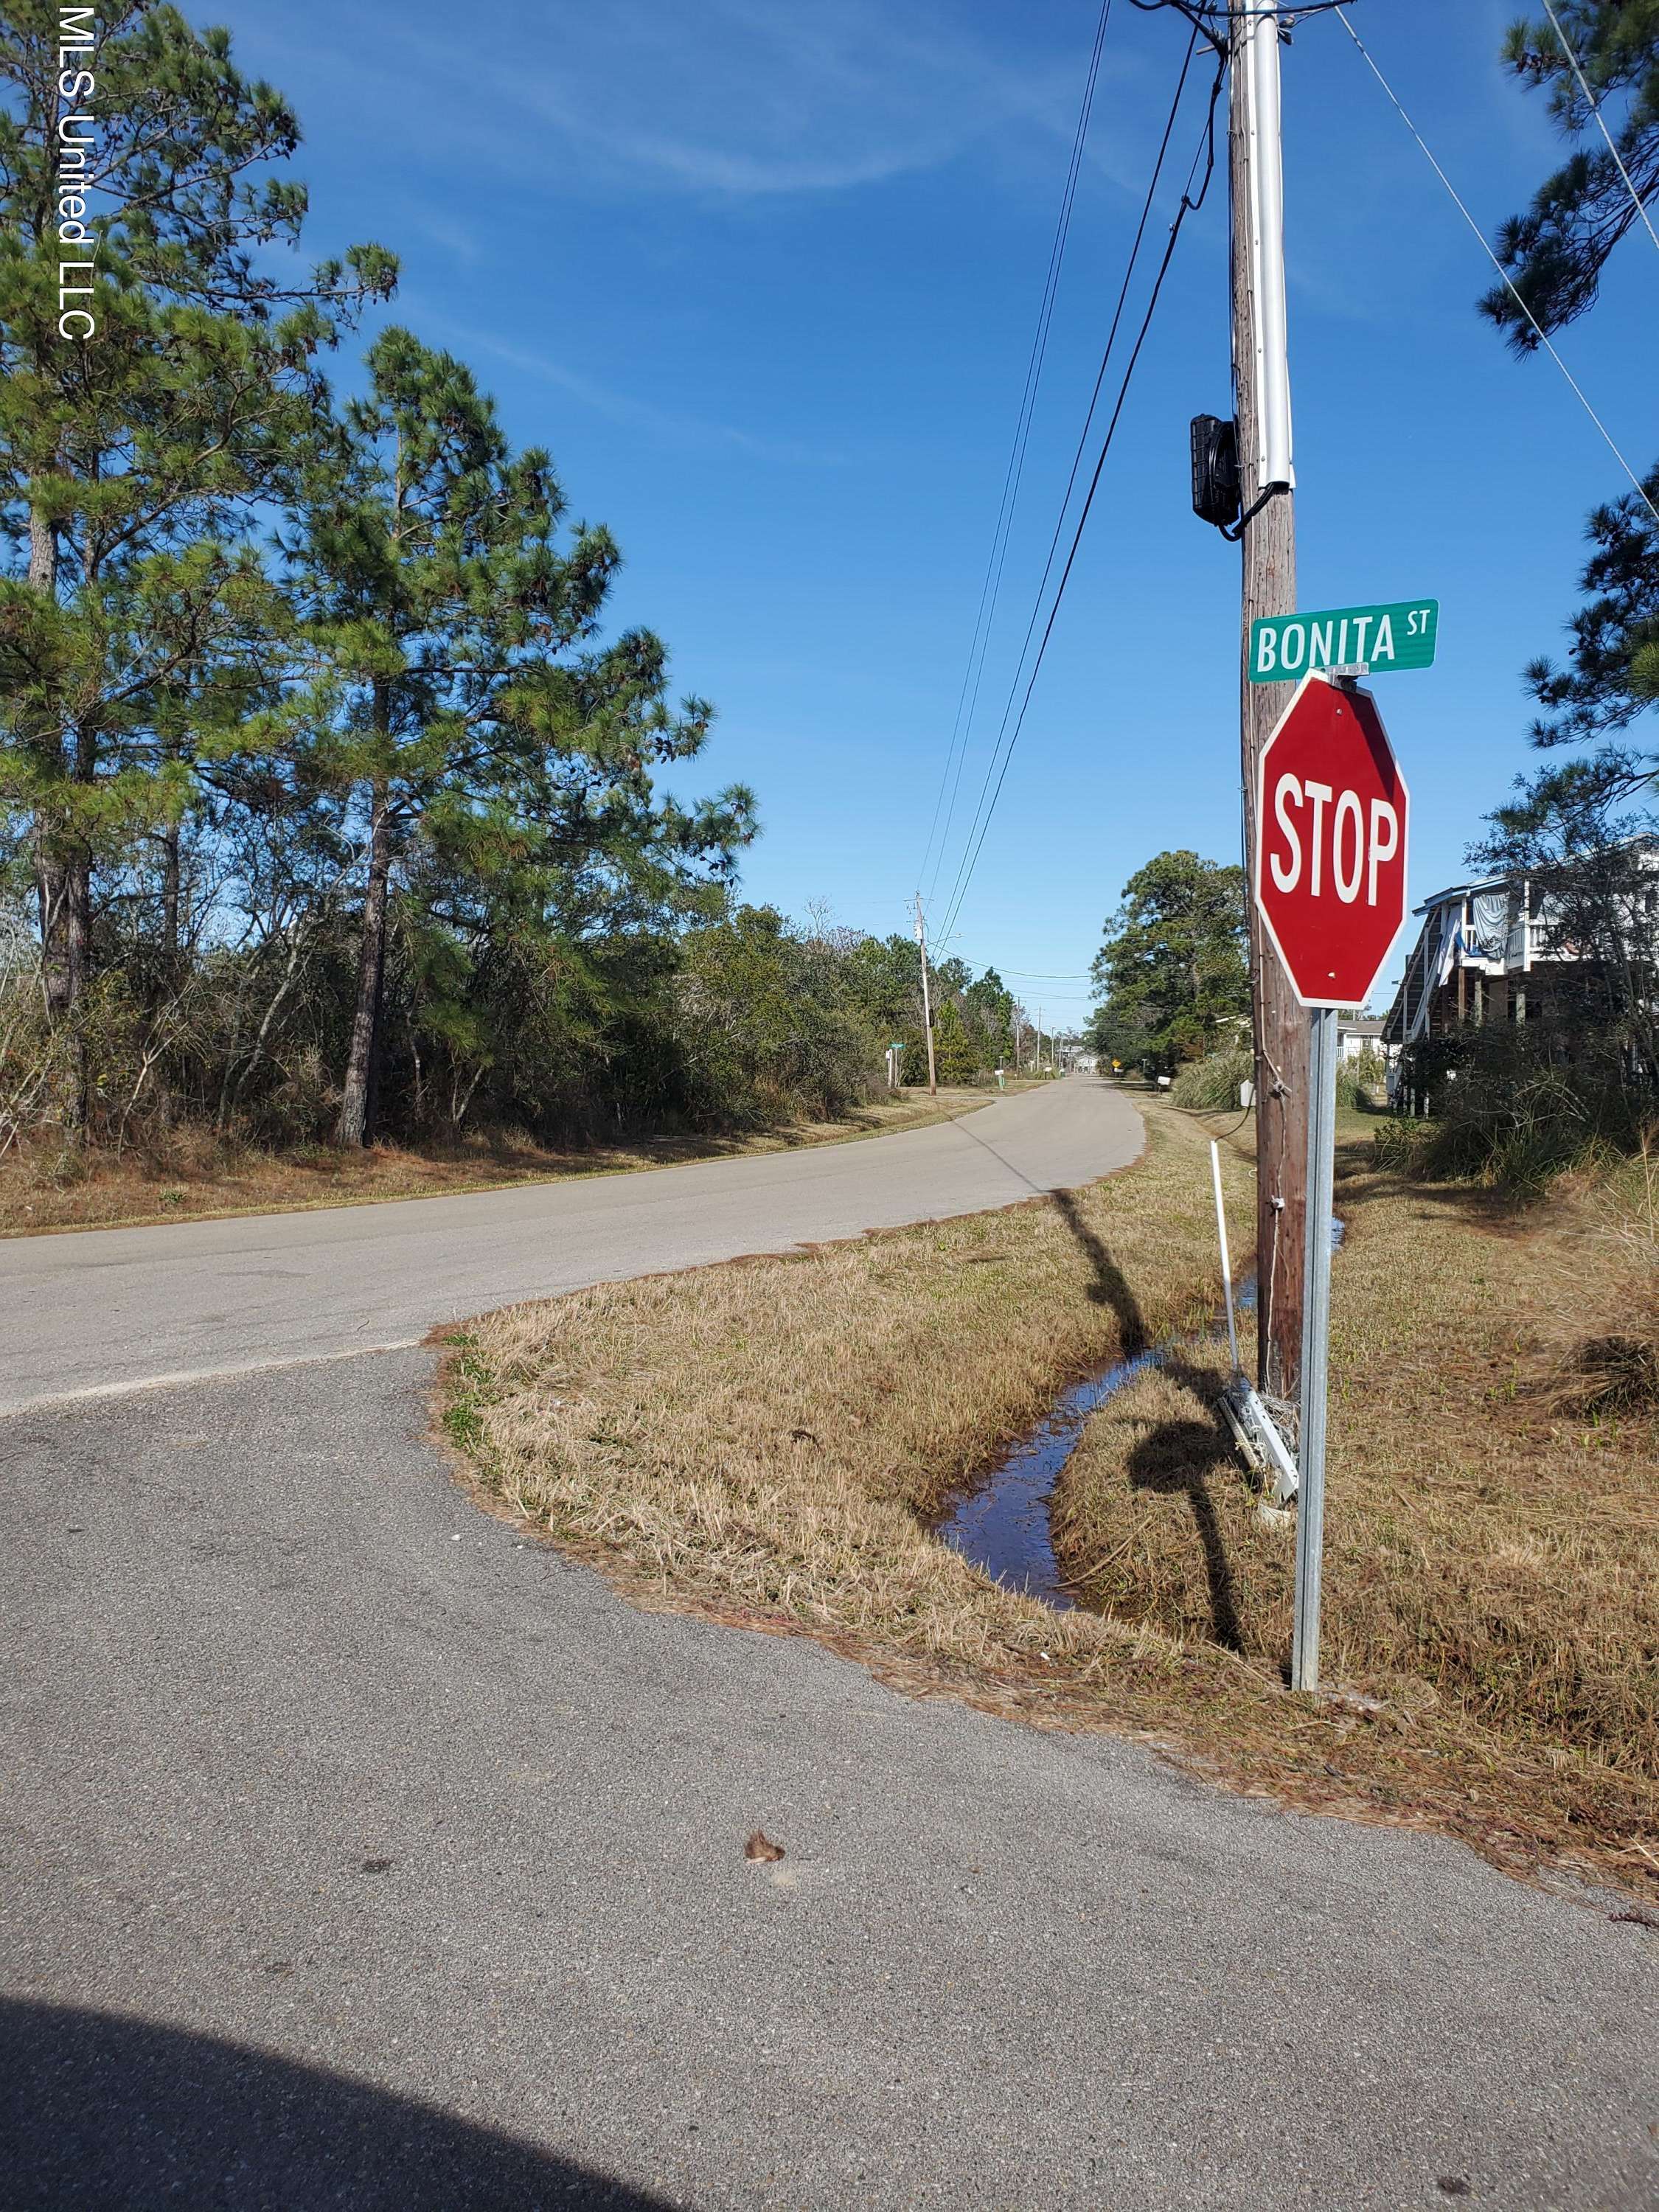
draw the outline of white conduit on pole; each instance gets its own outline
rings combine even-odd
[[[1270,10],[1255,17],[1244,44],[1247,125],[1250,139],[1250,276],[1255,301],[1253,322],[1259,453],[1259,488],[1294,488],[1284,247],[1279,20]]]
[[[1236,1376],[1240,1370],[1232,1282],[1224,1210],[1218,1141],[1212,1139],[1210,1146],[1216,1213],[1225,1300],[1227,1329],[1231,1364]]]

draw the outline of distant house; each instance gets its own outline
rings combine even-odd
[[[1385,1024],[1382,1018],[1363,1015],[1339,1015],[1337,1028],[1340,1059],[1354,1060],[1368,1053],[1386,1058],[1383,1033]]]
[[[1423,921],[1382,1029],[1386,1045],[1402,1051],[1468,1024],[1523,1023],[1541,1017],[1565,987],[1580,987],[1599,964],[1594,953],[1565,940],[1555,902],[1527,875],[1494,875],[1458,884],[1437,893],[1415,910]],[[1649,958],[1659,947],[1659,844],[1647,837],[1638,841],[1653,881],[1637,900],[1629,926],[1645,939]]]

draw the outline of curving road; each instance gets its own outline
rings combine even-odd
[[[1127,1158],[1139,1139],[1123,1100],[1084,1083],[1003,1103],[953,1129],[594,1184],[290,1219],[69,1237],[5,1247],[7,1327],[28,1349],[20,1398],[117,1385],[119,1395],[31,1406],[2,1422],[4,1799],[0,1805],[0,2200],[9,2212],[501,2212],[1007,2208],[1006,2212],[1395,2212],[1461,2197],[1506,2212],[1650,2212],[1659,2197],[1659,1938],[1587,1899],[1521,1887],[1443,1840],[1292,1815],[1200,1785],[1130,1744],[1042,1732],[890,1692],[815,1646],[629,1607],[593,1576],[470,1509],[425,1437],[426,1352],[335,1356],[495,1297],[1020,1196]],[[787,1847],[771,1868],[741,1854],[757,1824]],[[141,1386],[192,1364],[240,1370],[167,1389]]]
[[[959,1119],[890,1136],[748,1158],[439,1198],[153,1228],[82,1232],[0,1241],[0,1308],[8,1334],[0,1413],[44,1401],[419,1343],[433,1325],[536,1295],[1008,1204],[1048,1189],[1072,1187],[1129,1163],[1142,1146],[1140,1119],[1122,1093],[1091,1078],[1073,1078],[1053,1088],[1017,1094]]]

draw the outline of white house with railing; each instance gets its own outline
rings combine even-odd
[[[1594,955],[1563,939],[1557,905],[1532,878],[1521,874],[1486,877],[1440,890],[1414,910],[1423,920],[1382,1030],[1386,1043],[1401,1051],[1467,1024],[1522,1023],[1542,1014],[1553,991],[1566,979],[1578,980],[1596,964]],[[1620,935],[1640,937],[1645,958],[1659,954],[1659,840],[1638,839],[1642,863],[1653,882],[1638,892]]]

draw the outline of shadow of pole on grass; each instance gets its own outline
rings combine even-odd
[[[1208,1479],[1214,1469],[1232,1466],[1231,1438],[1213,1396],[1214,1377],[1171,1351],[1157,1362],[1160,1370],[1195,1399],[1204,1418],[1167,1422],[1138,1443],[1126,1464],[1132,1486],[1161,1496],[1186,1495],[1204,1557],[1213,1641],[1231,1651],[1243,1650],[1236,1587]],[[1072,1192],[1060,1191],[1051,1194],[1056,1211],[1088,1258],[1094,1273],[1086,1292],[1092,1303],[1109,1307],[1118,1322],[1124,1360],[1140,1358],[1152,1349],[1150,1335],[1134,1291],[1098,1234],[1084,1220]]]
[[[1093,1304],[1109,1306],[1119,1322],[1122,1357],[1126,1361],[1138,1357],[1149,1348],[1149,1338],[1135,1294],[1098,1235],[1084,1221],[1073,1193],[1062,1190],[1050,1194],[1056,1211],[1091,1263],[1095,1273],[1086,1293]]]

